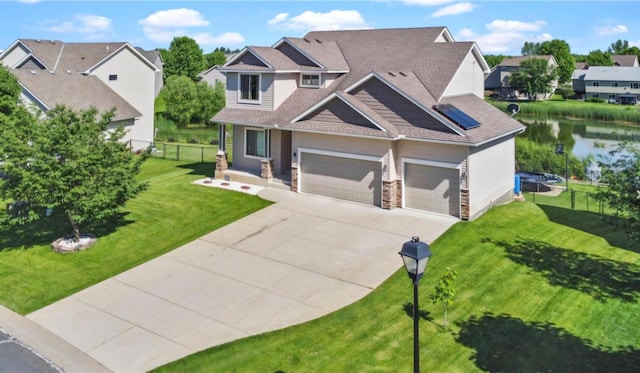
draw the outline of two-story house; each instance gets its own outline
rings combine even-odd
[[[585,70],[575,70],[572,76],[572,82],[574,91],[586,99],[597,98],[621,104],[636,105],[640,96],[640,67],[604,66],[591,66]]]
[[[23,89],[22,96],[25,101],[45,112],[59,104],[68,106],[77,111],[94,107],[102,112],[115,108],[116,112],[112,126],[124,126],[127,131],[126,139],[134,150],[147,147],[153,142],[154,130],[154,101],[162,76],[161,70],[137,49],[125,42],[99,43],[70,43],[54,40],[19,39],[0,54],[0,62],[9,68],[17,78]]]
[[[536,58],[543,59],[547,61],[549,68],[557,68],[558,64],[553,55],[530,55],[526,56],[507,57],[499,64],[493,67],[485,79],[484,85],[486,90],[492,90],[496,94],[502,97],[515,99],[518,98],[529,98],[509,85],[509,78],[514,72],[519,71],[521,63],[527,59]],[[543,94],[538,95],[537,99],[542,100],[550,98],[558,85],[558,80],[553,81],[551,93]]]
[[[484,78],[489,68],[476,44],[472,42],[456,42],[445,27],[311,32],[300,38],[283,38],[270,47],[246,47],[219,69],[227,75],[227,107],[213,117],[212,122],[233,124],[233,149],[232,168],[256,173],[268,178],[281,174],[290,175],[292,190],[374,205],[387,209],[402,207],[473,219],[495,204],[511,200],[513,195],[515,164],[515,135],[525,130],[521,124],[483,100]],[[217,166],[217,175],[223,174],[227,165],[223,148]]]

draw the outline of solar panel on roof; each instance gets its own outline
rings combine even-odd
[[[461,110],[450,104],[440,104],[435,106],[435,109],[449,119],[465,130],[468,130],[479,126],[480,123],[465,113]]]

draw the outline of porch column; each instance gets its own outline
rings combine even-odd
[[[273,170],[274,166],[273,163],[273,159],[269,158],[270,159],[262,159],[261,162],[261,177],[265,179],[269,180],[273,178]]]
[[[218,151],[216,155],[216,171],[224,171],[228,169],[228,166],[226,150],[226,125],[220,123],[218,126]]]
[[[392,209],[399,206],[398,203],[398,184],[396,180],[386,181],[386,179],[383,183],[382,209]]]

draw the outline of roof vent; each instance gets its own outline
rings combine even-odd
[[[388,72],[389,75],[393,77],[397,76],[392,72]]]
[[[398,73],[403,76],[407,76],[407,74],[401,71],[401,72]]]
[[[67,75],[68,74],[71,74],[71,70],[66,70]]]
[[[303,38],[304,41],[308,43],[310,42],[310,40],[306,38]]]
[[[109,49],[109,45],[106,46],[106,50],[108,53]]]
[[[41,40],[39,39],[36,40],[37,43],[41,43]]]
[[[37,74],[36,70],[30,70],[30,72],[32,75],[36,75]]]
[[[51,45],[52,44],[55,44],[55,40],[50,40]]]
[[[315,39],[316,42],[321,43],[323,42],[319,39]]]

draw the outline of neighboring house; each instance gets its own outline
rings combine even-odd
[[[157,69],[155,78],[155,82],[154,97],[157,97],[163,87],[164,81],[164,76],[163,72],[164,64],[161,54],[158,50],[151,50],[147,51],[139,47],[135,47],[137,51],[147,58]]]
[[[96,43],[69,43],[53,40],[18,39],[0,55],[0,63],[9,67],[11,72],[16,76],[23,90],[22,98],[45,112],[59,104],[64,104],[75,110],[80,110],[94,107],[101,112],[115,108],[117,113],[113,119],[113,126],[124,125],[127,131],[126,139],[135,150],[149,146],[153,140],[154,130],[154,101],[159,69],[141,53],[126,42]]]
[[[628,67],[638,67],[640,66],[637,55],[612,55],[612,57],[615,66]]]
[[[515,136],[524,130],[523,125],[483,100],[483,80],[489,68],[475,42],[455,42],[446,27],[424,28],[310,32],[301,38],[283,38],[271,47],[247,47],[219,69],[227,74],[227,105],[211,121],[233,125],[233,169],[256,173],[268,179],[274,176],[290,178],[292,191],[328,196],[378,206],[387,209],[398,207],[416,209],[472,220],[495,204],[512,200],[515,170]],[[218,154],[217,175],[222,176],[227,165],[224,149]]]
[[[220,82],[226,85],[226,75],[219,70],[220,66],[219,65],[215,65],[210,68],[198,74],[199,81],[203,81],[207,82],[210,86],[214,87],[219,82]]]
[[[497,94],[505,98],[529,98],[522,92],[520,92],[509,85],[509,77],[515,72],[519,70],[521,62],[533,58],[543,59],[547,61],[550,68],[557,68],[558,65],[553,55],[531,55],[527,56],[506,57],[500,64],[493,67],[485,79],[484,85],[486,90],[492,90]],[[540,95],[536,99],[547,99],[551,97],[558,85],[557,79],[553,84],[551,93]]]
[[[572,76],[573,91],[580,95],[585,99],[598,98],[621,104],[627,104],[636,105],[640,96],[640,67],[595,66],[591,66],[586,70],[575,70]]]

